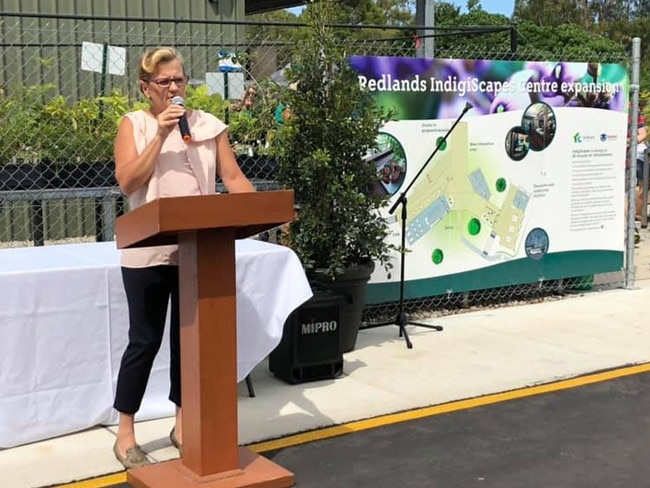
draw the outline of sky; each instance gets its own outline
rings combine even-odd
[[[514,9],[514,4],[515,0],[480,0],[481,5],[484,10],[489,13],[506,15],[507,17],[511,16]],[[461,13],[467,12],[466,11],[467,0],[444,0],[461,8]],[[300,7],[296,8],[290,9],[288,10],[297,14],[301,11]]]
[[[507,17],[511,16],[514,9],[514,0],[480,0],[481,5],[484,10],[489,13],[506,15]],[[446,0],[446,1],[455,5],[461,7],[461,13],[466,12],[466,8],[467,0]]]

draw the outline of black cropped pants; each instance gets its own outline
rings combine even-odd
[[[162,342],[169,302],[171,297],[170,334],[170,387],[169,398],[177,407],[181,405],[179,291],[177,266],[155,266],[144,268],[121,268],[126,293],[129,315],[129,325],[128,344],[121,360],[113,408],[122,413],[135,414],[140,408],[154,361]]]

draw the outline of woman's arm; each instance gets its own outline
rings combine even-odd
[[[128,196],[134,192],[148,181],[154,169],[156,159],[160,152],[164,140],[157,134],[147,147],[141,156],[137,152],[133,134],[133,125],[130,119],[124,117],[120,123],[115,141],[114,149],[115,167],[115,176],[122,192]]]
[[[227,129],[225,130],[216,137],[217,151],[217,170],[228,193],[255,192],[255,188],[241,170],[237,162],[233,151],[229,141]]]

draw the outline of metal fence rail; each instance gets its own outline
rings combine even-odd
[[[231,138],[241,166],[260,189],[275,189],[275,162],[264,154],[264,137],[247,132],[246,121],[235,108],[249,86],[256,87],[258,99],[272,96],[272,85],[283,82],[281,70],[289,64],[299,26],[283,24],[192,21],[153,19],[103,18],[9,14],[0,12],[0,191],[0,246],[40,244],[55,241],[112,239],[114,217],[124,211],[124,202],[112,174],[112,145],[118,121],[124,112],[141,106],[137,84],[137,60],[146,47],[172,44],[183,54],[196,104],[230,123]],[[589,61],[595,55],[589,51],[582,59],[573,47],[571,54],[518,48],[516,32],[512,26],[430,32],[436,38],[436,57],[461,59]],[[491,305],[526,297],[548,296],[591,287],[617,287],[625,285],[625,272],[550,281],[408,301],[407,312],[447,312],[474,305]],[[420,51],[413,36],[414,30],[382,27],[337,26],[341,43],[351,55],[417,56]],[[364,313],[367,320],[393,315],[396,303],[368,307]],[[219,69],[225,52],[235,53],[243,71],[227,74]],[[467,50],[463,42],[466,35],[489,37],[483,49]],[[612,55],[597,60],[631,65],[630,56]],[[92,53],[82,48],[83,42],[106,46]],[[256,114],[268,118],[268,125],[273,126],[273,113]],[[111,52],[109,59],[102,59],[102,55]],[[265,237],[275,239],[275,231]]]

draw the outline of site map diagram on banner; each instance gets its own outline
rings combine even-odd
[[[349,61],[358,73],[359,86],[373,94],[377,104],[395,111],[396,117],[384,126],[378,140],[378,151],[367,158],[376,165],[379,179],[374,189],[393,203],[408,186],[407,202],[406,243],[406,299],[617,271],[624,265],[624,189],[629,81],[626,68],[619,64],[438,59],[352,56]],[[395,299],[398,270],[389,273],[379,266],[370,283],[369,303],[378,303]],[[400,210],[386,216],[391,225],[393,244],[399,244],[401,233]],[[410,182],[422,170],[417,182]],[[470,103],[471,108],[458,120]],[[400,266],[396,255],[393,266]]]

